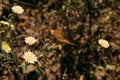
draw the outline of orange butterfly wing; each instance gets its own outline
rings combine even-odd
[[[54,31],[54,33],[55,37],[58,41],[72,45],[74,45],[72,43],[67,40],[64,36],[64,35],[61,30],[57,29]]]

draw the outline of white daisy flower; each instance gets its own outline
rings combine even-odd
[[[103,39],[99,39],[98,42],[101,46],[101,47],[108,48],[109,46],[109,45],[108,41]]]
[[[11,8],[14,13],[21,14],[25,11],[24,10],[21,6],[14,6]]]
[[[26,62],[34,64],[37,60],[37,58],[35,54],[34,55],[31,51],[27,51],[25,52],[24,53],[23,58],[24,58]]]
[[[38,40],[31,36],[28,37],[26,37],[25,40],[26,44],[31,45],[35,44],[37,41]]]

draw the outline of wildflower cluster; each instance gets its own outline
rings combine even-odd
[[[0,47],[1,45],[1,52],[2,50],[3,54],[0,53],[0,57],[2,55],[2,59],[3,58],[1,62],[3,61],[3,63],[5,58],[6,62],[9,61],[9,63],[13,63],[18,66],[28,66],[30,65],[28,64],[33,65],[36,63],[34,62],[38,62],[38,56],[33,52],[31,51],[35,51],[28,48],[35,44],[38,40],[33,36],[24,37],[24,41],[25,45],[24,43],[25,46],[29,46],[29,47],[22,51],[22,53],[23,54],[19,57],[21,58],[25,61],[22,61],[22,63],[20,62],[20,64],[19,62],[18,57],[19,53],[20,55],[21,53],[21,52],[16,52],[15,53],[15,49],[13,48],[15,48],[13,43],[17,40],[17,37],[19,40],[19,35],[16,35],[17,31],[16,33],[16,27],[12,21],[12,19],[10,18],[6,19],[8,18],[4,18],[7,20],[1,20],[0,23],[0,35],[4,38],[1,38],[1,42]],[[14,18],[15,13],[17,15],[22,14],[24,13],[24,9],[20,6],[19,5],[15,6],[12,6],[11,9],[13,13],[11,14]],[[15,65],[11,65],[11,67],[9,68],[11,68]],[[18,64],[16,63],[19,63],[19,64]],[[24,70],[24,68],[22,69]],[[26,71],[22,71],[24,72]],[[2,34],[4,35],[1,35]]]

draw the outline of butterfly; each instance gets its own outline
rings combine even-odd
[[[56,30],[51,30],[52,35],[54,35],[57,40],[64,43],[71,45],[75,45],[69,41],[69,40],[65,38],[63,32],[59,29],[54,29]]]

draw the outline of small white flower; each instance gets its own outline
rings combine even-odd
[[[11,8],[14,13],[21,14],[25,11],[24,10],[21,6],[14,6]]]
[[[25,40],[26,44],[31,45],[35,44],[37,41],[38,40],[31,36],[28,37],[26,37]]]
[[[34,63],[33,64],[37,61],[37,58],[35,54],[34,55],[31,51],[27,51],[25,52],[24,53],[23,58],[24,58],[26,62],[30,63]]]
[[[102,46],[100,47],[108,48],[109,46],[109,45],[108,41],[103,39],[99,39],[98,43]]]
[[[2,44],[2,48],[6,53],[10,53],[11,52],[11,48],[10,47],[5,40],[4,42],[3,40]]]

